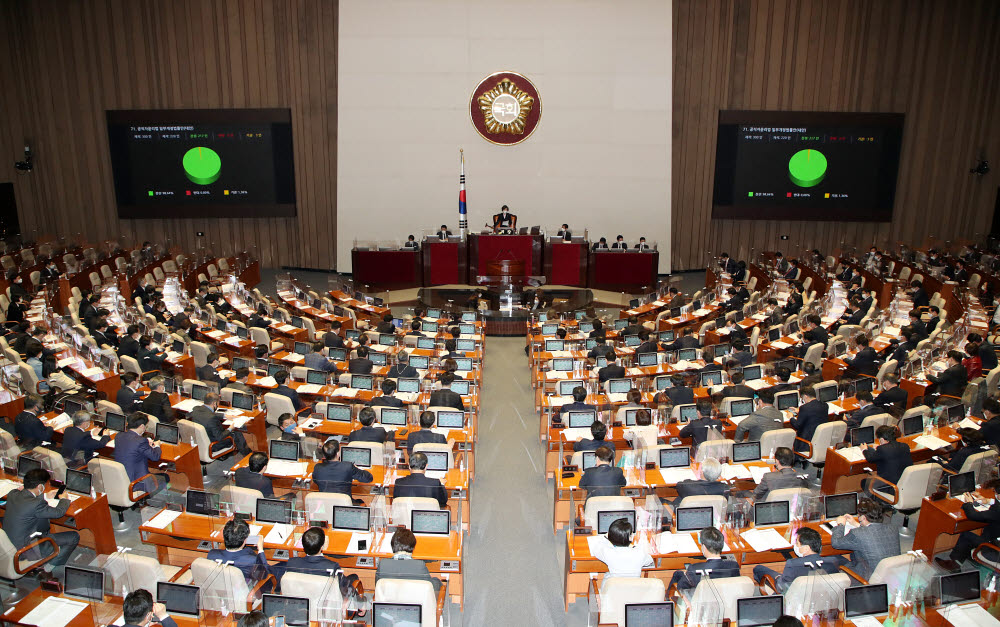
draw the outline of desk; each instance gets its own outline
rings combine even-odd
[[[962,532],[986,527],[985,523],[970,521],[961,509],[963,503],[954,497],[935,501],[926,496],[922,501],[914,537],[913,550],[919,550],[929,557],[940,551],[953,547],[957,540],[956,536]],[[994,494],[992,490],[982,489],[976,492],[986,498],[993,498]]]
[[[427,238],[422,242],[423,260],[423,286],[464,284],[468,283],[466,244],[464,239],[452,238],[447,241]]]
[[[589,251],[588,286],[593,289],[642,293],[653,291],[657,284],[659,253],[654,251],[638,252]]]
[[[356,283],[368,285],[375,290],[405,289],[423,286],[422,265],[423,255],[421,250],[375,250],[367,249],[361,250],[354,248],[352,254],[353,279]]]
[[[122,616],[122,598],[106,595],[101,602],[88,601],[86,607],[68,623],[67,627],[92,627],[96,625],[112,624],[117,618]],[[235,627],[237,617],[234,613],[224,618],[221,613],[207,610],[202,612],[199,617],[170,614],[179,627]],[[61,597],[62,595],[37,588],[15,605],[4,617],[4,624],[11,623],[17,624],[48,597]],[[84,602],[78,599],[72,600]]]
[[[550,285],[583,286],[587,285],[589,255],[587,242],[583,240],[578,241],[566,242],[559,240],[553,241],[551,238],[544,243],[544,260],[543,271],[546,278],[546,283]]]

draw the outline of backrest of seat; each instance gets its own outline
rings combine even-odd
[[[594,496],[587,499],[584,508],[584,524],[592,529],[597,530],[598,513],[602,511],[634,510],[635,506],[631,498],[624,496]]]
[[[826,608],[843,610],[843,591],[851,585],[850,575],[842,572],[830,575],[821,570],[814,570],[811,575],[795,577],[785,594],[785,614],[800,616],[815,612],[814,608]]]
[[[134,503],[131,498],[129,490],[130,481],[124,465],[113,460],[101,458],[93,458],[88,463],[88,471],[92,476],[93,489],[97,492],[103,492],[107,494],[109,504],[118,507],[131,507]]]
[[[309,607],[310,621],[318,622],[323,625],[330,624],[339,624],[343,619],[343,601],[338,578],[316,574],[307,574],[296,572],[286,572],[280,580],[284,590],[292,592],[296,596],[310,599]]]
[[[332,519],[333,506],[352,506],[352,498],[348,495],[340,493],[324,492],[307,492],[305,497],[304,508],[309,520],[320,520],[330,522]]]
[[[97,401],[96,405],[97,413],[102,416],[106,415],[109,412],[124,414],[120,406],[113,402],[102,399]]]
[[[201,588],[201,609],[212,611],[245,611],[249,594],[249,589],[243,574],[236,566],[222,564],[205,558],[195,558],[191,564],[191,569],[193,584]]]
[[[250,332],[250,336],[254,343],[259,346],[266,346],[270,351],[270,338],[268,333],[266,330],[259,327],[250,327],[249,332]]]
[[[37,388],[39,381],[33,368],[24,362],[18,362],[18,368],[21,376],[23,389],[27,392],[33,394],[37,393]]]
[[[158,560],[150,556],[143,555],[130,551],[112,553],[104,562],[102,569],[111,581],[111,588],[115,594],[128,590],[144,589],[154,593],[154,599],[157,586],[157,582],[167,579]]]
[[[825,460],[827,449],[831,446],[842,441],[846,433],[847,426],[845,421],[840,420],[820,424],[816,430],[812,439],[813,454],[809,461],[813,463],[823,463]]]
[[[205,366],[207,364],[207,360],[209,353],[209,346],[203,342],[193,341],[190,344],[191,353],[196,368]]]
[[[9,580],[13,580],[20,579],[23,575],[16,572],[13,558],[17,550],[9,539],[5,531],[0,527],[0,577]]]
[[[0,429],[0,458],[7,458],[12,460],[20,455],[21,451],[16,442],[15,438],[11,434],[4,430]]]
[[[404,526],[409,528],[411,523],[411,514],[413,510],[436,510],[440,509],[439,503],[436,499],[428,497],[399,497],[393,499],[391,504],[390,515],[393,524]]]
[[[930,416],[933,413],[929,406],[925,405],[919,405],[906,410],[903,414],[900,420],[901,422],[907,418],[918,415]]]
[[[370,442],[356,441],[344,444],[341,446],[349,446],[355,448],[366,448],[371,451],[370,456],[372,466],[381,466],[385,465],[385,457],[387,448],[393,445],[390,443],[385,444],[374,442]]]
[[[67,466],[60,452],[40,446],[33,448],[33,453],[38,457],[42,457],[42,467],[49,471],[53,479],[61,482],[65,482]]]
[[[775,450],[780,447],[793,448],[796,432],[791,428],[783,428],[767,431],[762,434],[760,439],[762,456],[772,458]]]
[[[182,419],[177,421],[179,440],[181,442],[189,442],[194,441],[198,451],[200,461],[204,463],[210,463],[213,461],[211,457],[211,442],[204,426],[195,422],[188,420]]]
[[[905,590],[909,581],[930,581],[932,577],[939,573],[935,572],[935,568],[925,561],[917,558],[913,554],[905,553],[900,555],[883,558],[875,567],[869,579],[869,584],[873,585],[880,584],[887,584],[889,600],[894,598],[899,590]]]
[[[720,459],[732,457],[734,444],[734,440],[722,438],[723,439],[708,439],[698,446],[695,457],[698,462],[703,461],[708,458]],[[711,429],[710,434],[717,431]]]
[[[623,627],[625,618],[625,605],[637,603],[655,603],[662,602],[665,597],[665,585],[661,579],[651,578],[609,577],[602,582],[599,622],[603,624],[615,624]]]
[[[703,615],[701,624],[713,624],[723,618],[728,619],[734,623],[737,619],[737,599],[754,596],[756,585],[750,577],[741,576],[739,577],[716,578],[702,577],[692,596],[691,606],[693,611],[697,614],[699,606],[704,607],[708,613],[716,616]],[[722,609],[722,616],[718,616],[718,609]],[[718,608],[721,600],[722,607]]]
[[[142,372],[138,361],[133,357],[121,354],[120,359],[124,372],[131,372],[141,377]]]
[[[941,465],[929,463],[910,465],[904,470],[897,483],[899,491],[899,502],[893,506],[899,510],[908,510],[921,507],[922,499],[932,493],[940,480],[942,469]]]
[[[803,499],[813,496],[812,491],[804,487],[793,487],[791,488],[783,488],[769,491],[766,498],[766,502],[775,502],[788,501],[790,504],[790,512],[796,512],[796,505],[803,502]]]
[[[278,420],[280,416],[286,413],[290,413],[295,414],[294,406],[290,398],[286,396],[274,393],[265,393],[264,398],[266,410],[267,411],[265,419],[267,423],[275,426],[279,425]]]
[[[224,504],[230,504],[234,512],[256,515],[256,500],[263,498],[263,494],[258,490],[239,487],[232,485],[226,485],[221,488],[220,493],[220,502]]]
[[[454,468],[454,460],[453,443],[447,443],[443,444],[437,443],[421,443],[415,445],[413,449],[409,454],[411,455],[417,452],[448,452],[448,468]]]
[[[867,427],[871,426],[876,427],[887,425],[892,419],[891,415],[887,413],[882,413],[865,417],[861,423],[861,427]]]
[[[438,625],[437,604],[433,586],[429,581],[419,580],[383,578],[376,582],[374,601],[378,603],[388,603],[421,604],[421,626],[427,626]]]

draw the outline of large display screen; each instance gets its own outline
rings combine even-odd
[[[757,111],[721,111],[719,115],[713,208],[713,218],[830,220],[845,221],[891,221],[895,192],[904,118],[903,114]]]
[[[273,109],[191,110],[120,110],[107,112],[108,131],[119,218],[267,217],[295,215],[296,209],[290,109]]]

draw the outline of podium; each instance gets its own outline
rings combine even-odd
[[[542,274],[542,235],[502,235],[473,233],[469,235],[469,277],[488,276],[504,276],[513,278],[537,275]]]
[[[353,275],[356,282],[382,290],[403,289],[417,287],[422,284],[422,251],[409,249],[395,250],[364,249],[354,248],[352,254]]]
[[[427,238],[422,242],[423,258],[423,274],[425,286],[463,284],[468,283],[468,268],[466,243],[464,239],[453,237],[446,241],[435,238]]]

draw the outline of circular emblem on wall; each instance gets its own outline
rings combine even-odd
[[[526,140],[536,128],[541,114],[541,101],[535,86],[525,77],[517,73],[504,71],[492,74],[481,81],[473,92],[470,102],[470,114],[474,126],[481,136],[491,143],[503,145],[514,145]]]

